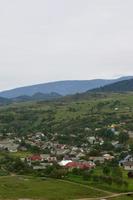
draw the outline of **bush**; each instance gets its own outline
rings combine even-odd
[[[111,171],[109,167],[107,166],[106,165],[103,169],[103,174],[108,175],[109,175]]]
[[[91,179],[91,172],[89,171],[84,171],[82,174],[84,182],[85,181],[87,181]]]

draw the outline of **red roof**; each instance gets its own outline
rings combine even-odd
[[[71,162],[65,165],[67,166],[64,167],[70,168],[74,168],[87,169],[94,167],[94,165],[93,167],[90,163],[84,162],[86,163],[78,162]]]
[[[43,158],[39,155],[35,155],[28,157],[29,160],[34,161],[41,161],[42,159]]]

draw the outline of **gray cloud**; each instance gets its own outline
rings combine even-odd
[[[51,0],[0,0],[0,81],[1,79],[0,89],[12,88],[17,86],[50,81],[68,79],[88,79],[100,77],[107,78],[122,75],[128,75],[133,74],[133,14],[132,10],[133,4],[133,0]]]

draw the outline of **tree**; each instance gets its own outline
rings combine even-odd
[[[112,169],[112,176],[119,178],[122,178],[123,176],[123,175],[122,171],[120,167],[115,167],[113,168]]]
[[[88,170],[90,171],[84,171],[82,172],[83,180],[87,181],[92,178],[93,170]]]
[[[50,177],[58,179],[62,179],[63,178],[67,175],[67,171],[64,169],[56,169],[56,168],[50,173]]]
[[[105,150],[112,151],[114,148],[112,144],[110,143],[112,142],[104,142],[103,146],[102,144],[102,149]]]
[[[109,166],[105,166],[103,169],[103,173],[104,175],[108,175],[112,172],[111,171]]]
[[[124,132],[123,131],[120,135],[119,133],[119,138],[118,138],[120,143],[125,144],[126,144],[129,138],[129,137],[128,133]]]
[[[130,145],[130,151],[132,155],[133,153],[133,144]]]

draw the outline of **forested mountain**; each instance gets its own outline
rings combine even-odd
[[[15,97],[17,98],[14,98],[10,99],[14,102],[18,102],[29,101],[35,101],[46,100],[44,101],[48,100],[52,100],[57,99],[61,97],[63,97],[59,94],[54,92],[52,93],[45,94],[41,93],[35,93],[35,94],[31,96],[26,95]]]
[[[13,98],[8,98],[0,97],[0,105],[11,104],[11,103],[20,102],[36,101],[48,101],[55,100],[63,96],[59,95],[61,94],[53,93],[46,94],[40,93],[35,93],[35,94],[31,96],[25,95],[20,96]]]
[[[60,94],[64,96],[66,95],[70,95],[78,93],[82,93],[92,89],[104,86],[108,84],[109,84],[123,80],[131,79],[133,77],[122,77],[118,79],[104,80],[106,79],[83,80],[79,80],[73,81],[75,80],[69,81],[63,81],[53,82],[41,84],[24,87],[14,89],[6,91],[0,92],[0,96],[6,98],[15,98],[19,96],[31,96],[37,93],[42,93],[47,94],[52,93],[56,93]]]
[[[129,79],[131,80],[126,80],[115,83],[108,85],[107,85],[103,87],[98,88],[90,91],[93,92],[128,92],[133,91],[133,79]]]

